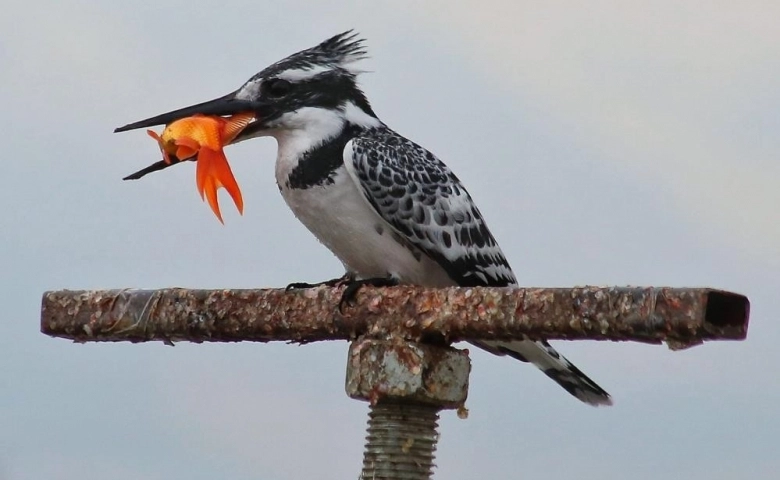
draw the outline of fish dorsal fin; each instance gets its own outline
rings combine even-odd
[[[222,140],[224,145],[229,143],[255,118],[255,114],[250,112],[245,113],[239,113],[228,118],[224,128],[223,136]]]

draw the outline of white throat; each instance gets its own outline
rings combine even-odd
[[[279,144],[279,157],[291,154],[301,154],[321,144],[339,134],[344,128],[346,121],[341,112],[318,107],[304,107],[297,110],[283,114],[272,124],[270,132],[277,140]]]
[[[382,125],[379,120],[369,115],[351,102],[347,102],[342,108],[337,110],[318,107],[304,107],[294,111],[283,114],[272,124],[269,134],[276,138],[278,145],[278,151],[275,171],[277,182],[281,185],[298,163],[303,154],[319,146],[337,136],[341,133],[348,123],[368,128],[373,128]]]

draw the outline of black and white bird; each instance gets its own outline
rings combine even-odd
[[[274,174],[282,196],[297,218],[343,263],[350,286],[370,283],[376,285],[411,284],[434,287],[459,286],[516,286],[516,277],[472,198],[454,173],[431,152],[393,131],[378,118],[358,84],[356,64],[366,56],[363,40],[348,31],[272,64],[245,82],[239,89],[223,97],[121,127],[121,131],[169,123],[194,114],[223,115],[252,111],[257,117],[234,141],[270,135],[279,142]],[[474,343],[489,352],[532,363],[575,397],[591,405],[610,405],[610,395],[544,341],[521,340],[508,342],[484,341]]]

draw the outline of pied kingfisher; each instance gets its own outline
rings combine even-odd
[[[195,114],[226,115],[250,111],[257,117],[234,141],[269,135],[279,142],[274,174],[283,198],[299,220],[343,263],[347,274],[340,279],[351,287],[369,283],[374,285],[411,284],[434,287],[459,286],[516,286],[515,276],[467,190],[447,166],[432,153],[390,129],[377,116],[357,83],[356,63],[367,56],[362,40],[350,31],[282,59],[253,76],[237,90],[218,99],[191,106],[122,127],[120,131],[163,124]],[[508,342],[480,341],[476,345],[496,355],[507,355],[525,362],[531,362],[578,399],[592,405],[611,405],[610,395],[544,341],[521,340]],[[292,284],[300,288],[310,284]]]

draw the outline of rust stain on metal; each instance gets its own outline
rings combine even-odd
[[[457,408],[463,405],[467,397],[470,362],[466,352],[449,347],[431,345],[406,341],[397,338],[386,340],[367,338],[360,338],[350,345],[347,370],[346,390],[349,397],[367,400],[373,404],[386,399],[420,402],[429,405],[435,405],[441,408]]]
[[[642,287],[511,288],[460,288],[432,289],[404,286],[389,288],[365,288],[358,293],[356,303],[340,314],[337,307],[343,287],[331,288],[326,287],[288,292],[281,289],[215,290],[166,289],[154,290],[51,291],[43,294],[41,328],[45,334],[79,341],[191,341],[195,342],[214,341],[287,341],[303,343],[322,340],[351,340],[363,335],[378,338],[398,337],[413,341],[435,338],[448,342],[472,339],[510,339],[525,336],[535,339],[587,339],[657,343],[665,342],[674,348],[685,348],[707,340],[744,339],[747,333],[749,310],[748,298],[734,293],[707,289]]]

